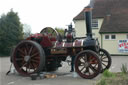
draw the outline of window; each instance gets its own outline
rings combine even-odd
[[[109,35],[105,35],[105,40],[108,40],[109,39]]]
[[[128,39],[128,33],[126,36],[126,39]]]
[[[113,40],[116,39],[116,35],[111,35],[111,39]]]
[[[116,39],[116,35],[105,35],[105,40],[115,40]]]
[[[92,19],[92,28],[98,28],[98,19]]]

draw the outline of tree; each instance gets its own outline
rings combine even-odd
[[[0,19],[0,54],[7,54],[7,56],[10,52],[10,49],[14,46],[20,41],[23,39],[23,26],[20,21],[18,14],[19,13],[14,12],[11,8],[10,13],[9,11],[6,15],[4,14],[2,15]]]
[[[64,29],[60,28],[55,28],[55,31],[56,29],[58,33],[63,37],[64,37]]]
[[[32,34],[30,25],[26,24],[23,25],[24,37],[25,39],[31,35]]]

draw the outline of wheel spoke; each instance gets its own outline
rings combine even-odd
[[[91,64],[89,67],[95,74],[96,70]]]
[[[39,52],[35,53],[32,55],[31,54],[31,58],[34,57],[40,53],[37,53]]]
[[[28,55],[26,48],[24,48],[25,55]]]
[[[54,31],[54,29],[51,33],[52,37],[54,32]]]
[[[99,64],[95,64],[94,68],[97,68],[95,67]]]
[[[103,62],[107,62],[109,61],[103,60],[101,61]]]
[[[81,61],[80,66],[84,66],[84,64],[86,63],[82,62]]]
[[[33,46],[32,46],[29,51],[28,55],[30,55],[33,49]]]
[[[83,71],[84,67],[85,68],[84,65],[80,71]]]
[[[106,68],[107,65],[102,62],[102,63]]]
[[[101,57],[101,59],[104,55],[105,57],[105,53],[103,53]]]
[[[22,54],[19,55],[23,58],[24,58],[24,55]]]
[[[34,68],[34,72],[37,68],[37,64],[33,63],[31,64],[34,66],[33,70]]]
[[[24,64],[20,67],[20,70],[26,65],[28,64],[26,63]]]
[[[101,59],[104,55],[104,53],[100,53]]]
[[[30,60],[28,63],[28,71],[30,74],[31,65]]]
[[[87,61],[87,55],[85,54],[82,58],[86,63]]]
[[[35,68],[33,64],[33,62],[31,62],[32,69],[33,68]]]
[[[36,63],[40,62],[38,61],[33,59],[31,61]]]
[[[88,67],[88,72],[90,76],[91,74],[89,68]]]
[[[21,54],[25,56],[25,53],[20,49],[17,50],[21,53]]]
[[[106,59],[108,57],[104,57],[101,59]]]
[[[34,57],[31,59],[40,60],[40,58],[38,57]]]
[[[24,59],[22,58],[16,58],[16,61],[20,61]]]
[[[26,71],[28,74],[29,65],[29,61],[26,66]]]
[[[25,47],[28,53],[29,47],[28,49],[28,44],[26,42]]]
[[[27,65],[26,67],[26,71],[28,74],[27,69]]]
[[[86,67],[86,71],[85,69],[84,73],[88,73],[89,71],[89,67]]]

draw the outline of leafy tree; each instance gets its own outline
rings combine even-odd
[[[9,55],[10,51],[10,49],[14,46],[20,41],[23,39],[23,26],[20,21],[18,14],[19,13],[14,12],[11,8],[10,13],[9,11],[6,15],[4,14],[2,15],[0,19],[0,54],[2,54]]]
[[[31,35],[32,34],[30,25],[26,24],[23,25],[24,37],[25,39]]]
[[[55,31],[56,29],[58,33],[63,37],[64,37],[64,29],[60,28],[55,28]]]

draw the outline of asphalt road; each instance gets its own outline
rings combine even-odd
[[[74,78],[72,73],[68,72],[70,71],[70,65],[69,67],[67,63],[64,63],[62,68],[59,68],[59,70],[53,74],[57,74],[57,77],[55,78],[51,78],[39,79],[39,78],[36,80],[32,81],[30,77],[26,77],[20,76],[20,75],[16,73],[15,74],[13,73],[12,75],[12,73],[7,76],[6,77],[6,72],[9,70],[10,62],[9,58],[7,57],[3,58],[0,58],[0,85],[95,85],[96,82],[100,80],[98,79],[100,79],[102,74],[101,74],[95,78],[93,79],[84,79],[78,76],[75,78]],[[128,67],[128,56],[112,56],[112,65],[110,69],[110,71],[115,72],[120,72],[121,65],[126,63]]]

